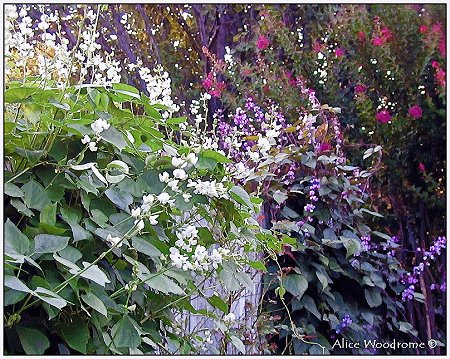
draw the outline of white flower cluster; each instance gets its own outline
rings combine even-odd
[[[179,111],[179,106],[174,103],[171,97],[172,92],[171,87],[171,79],[167,71],[166,72],[160,64],[153,71],[146,67],[142,66],[141,60],[136,64],[129,64],[128,67],[131,70],[138,69],[139,77],[146,83],[146,87],[149,94],[150,104],[161,104],[167,106],[169,110],[162,113],[162,117],[166,119],[171,116],[171,113]]]
[[[101,138],[101,136],[100,136],[102,132],[110,127],[110,125],[107,121],[100,118],[91,124],[91,128],[96,136],[92,139],[91,140],[90,136],[86,135],[80,141],[84,144],[88,144],[90,151],[94,152],[98,150],[97,144]]]
[[[210,181],[205,181],[199,180],[195,181],[191,180],[188,180],[188,187],[194,187],[194,193],[210,197],[223,198],[228,199],[229,197],[227,193],[227,189],[222,182],[216,182],[216,180]]]
[[[195,153],[190,153],[187,155],[183,155],[180,157],[174,156],[171,161],[173,166],[176,167],[173,172],[173,177],[171,177],[169,173],[165,171],[165,172],[159,174],[159,179],[162,183],[166,183],[171,190],[177,194],[181,194],[185,202],[189,202],[189,201],[192,196],[190,193],[183,193],[179,186],[181,182],[185,181],[188,177],[185,168],[190,167],[198,162],[198,158]],[[168,204],[173,207],[175,201],[168,192],[163,192],[158,196],[158,200],[163,204]]]
[[[80,82],[87,80],[94,85],[107,85],[120,82],[121,79],[119,61],[113,61],[114,53],[102,55],[103,50],[100,44],[95,41],[100,35],[96,28],[96,15],[92,9],[86,12],[85,17],[87,21],[80,19],[75,25],[82,28],[79,44],[74,53],[69,47],[69,34],[61,30],[60,21],[68,21],[75,18],[70,14],[62,18],[57,10],[49,14],[43,5],[24,6],[24,5],[7,5],[5,9],[5,57],[10,58],[15,70],[23,67],[20,76],[38,75],[45,80],[55,79],[57,88],[67,85],[67,81],[72,75],[79,74]],[[27,12],[32,8],[37,7],[42,14],[39,21],[33,21]],[[7,75],[12,74],[7,60],[5,68]],[[79,5],[71,11],[77,13]],[[76,35],[73,30],[69,30],[72,36]],[[54,32],[55,27],[60,31]],[[20,6],[20,13],[16,12]]]
[[[202,272],[212,269],[217,269],[218,265],[222,263],[224,256],[229,255],[230,251],[221,247],[212,249],[210,252],[202,245],[197,245],[198,241],[198,231],[196,227],[191,225],[187,225],[178,230],[176,234],[178,239],[175,243],[175,247],[170,247],[170,258],[173,264],[176,268],[180,268],[186,271],[191,270]]]

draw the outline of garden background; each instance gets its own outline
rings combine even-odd
[[[446,5],[307,4],[199,4],[53,5],[4,5],[4,254],[4,354],[446,354]],[[424,343],[424,347],[399,347],[333,348],[334,341],[344,339],[350,341]]]

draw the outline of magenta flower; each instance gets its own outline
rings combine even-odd
[[[319,151],[321,152],[331,150],[332,147],[331,144],[327,143],[328,142],[324,142],[322,143],[321,143]]]
[[[409,113],[414,119],[418,119],[418,118],[422,117],[422,110],[420,106],[416,105],[414,105],[409,109]]]
[[[359,41],[364,42],[366,38],[366,36],[365,32],[361,31],[358,32],[358,37]]]
[[[356,94],[363,93],[366,91],[367,87],[363,85],[359,84],[360,85],[356,85],[354,90]]]
[[[420,33],[424,34],[428,32],[428,26],[426,25],[421,25],[419,28]]]
[[[386,110],[380,110],[376,115],[376,120],[380,123],[386,123],[390,121],[392,117],[388,111]]]
[[[425,172],[426,169],[424,164],[421,162],[420,164],[419,162],[418,168],[420,172]]]
[[[344,50],[340,48],[336,48],[335,53],[335,55],[338,59],[339,58],[345,55],[345,51]]]
[[[380,37],[376,37],[372,39],[372,44],[375,46],[380,46],[384,45],[384,39]]]
[[[322,49],[323,45],[318,41],[316,40],[313,45],[313,50],[317,53],[321,51],[322,51]]]
[[[269,45],[270,43],[268,38],[262,35],[260,35],[257,41],[257,48],[261,50],[262,50],[266,49]]]

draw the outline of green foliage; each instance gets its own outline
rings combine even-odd
[[[6,106],[5,121],[16,124],[5,137],[5,155],[9,170],[5,174],[5,288],[6,335],[9,353],[35,355],[53,353],[55,344],[64,352],[88,354],[142,354],[192,352],[204,339],[193,340],[190,333],[182,334],[180,326],[173,322],[173,313],[186,309],[217,320],[230,340],[242,349],[242,341],[230,338],[233,332],[219,319],[230,310],[224,298],[208,295],[194,282],[199,279],[215,278],[220,283],[219,273],[231,269],[234,273],[232,278],[223,277],[223,285],[236,289],[253,286],[250,277],[241,269],[251,262],[245,253],[258,250],[261,244],[256,241],[238,256],[235,240],[242,230],[254,239],[259,230],[256,224],[247,225],[245,221],[258,207],[255,200],[242,189],[223,178],[227,173],[224,164],[230,162],[224,155],[211,149],[191,148],[177,143],[174,139],[185,119],[177,118],[164,121],[155,106],[150,105],[145,97],[129,85],[115,84],[113,88],[69,87],[62,91],[51,89],[53,98],[46,95],[49,90],[27,83],[23,87],[10,82],[5,93]],[[219,246],[228,249],[212,270],[200,271],[197,267],[197,278],[187,269],[183,270],[170,258],[179,234],[187,224],[196,224],[199,244],[210,250]],[[198,159],[195,165],[184,166],[177,189],[168,185],[160,178],[166,171],[173,177],[177,168],[172,159],[187,162],[186,158]],[[143,202],[143,195],[159,195],[164,192],[170,194],[172,205],[163,203],[163,199],[153,199],[151,210],[146,214],[132,214]],[[216,194],[195,192],[185,178],[194,181],[217,181]],[[212,305],[211,312],[198,312],[188,305],[190,298],[201,295]],[[111,125],[97,134],[93,123],[99,118]],[[93,151],[85,136],[96,143]],[[252,266],[264,267],[261,262],[251,261]],[[144,107],[149,114],[136,115]],[[166,334],[174,330],[181,334],[175,336]],[[36,118],[28,110],[39,113]],[[40,330],[32,328],[38,322]],[[189,194],[186,200],[181,194]]]

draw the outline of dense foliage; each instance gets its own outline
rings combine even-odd
[[[14,5],[5,7],[5,272],[5,324],[6,352],[17,354],[96,354],[289,353],[293,354],[442,353],[445,345],[445,140],[445,18],[441,5],[143,5]],[[436,347],[335,347],[335,340],[426,343],[435,339]],[[261,300],[253,310],[244,297],[244,290],[252,292],[262,284]],[[193,327],[184,321],[187,315],[198,319]],[[242,314],[238,304],[245,302]]]

